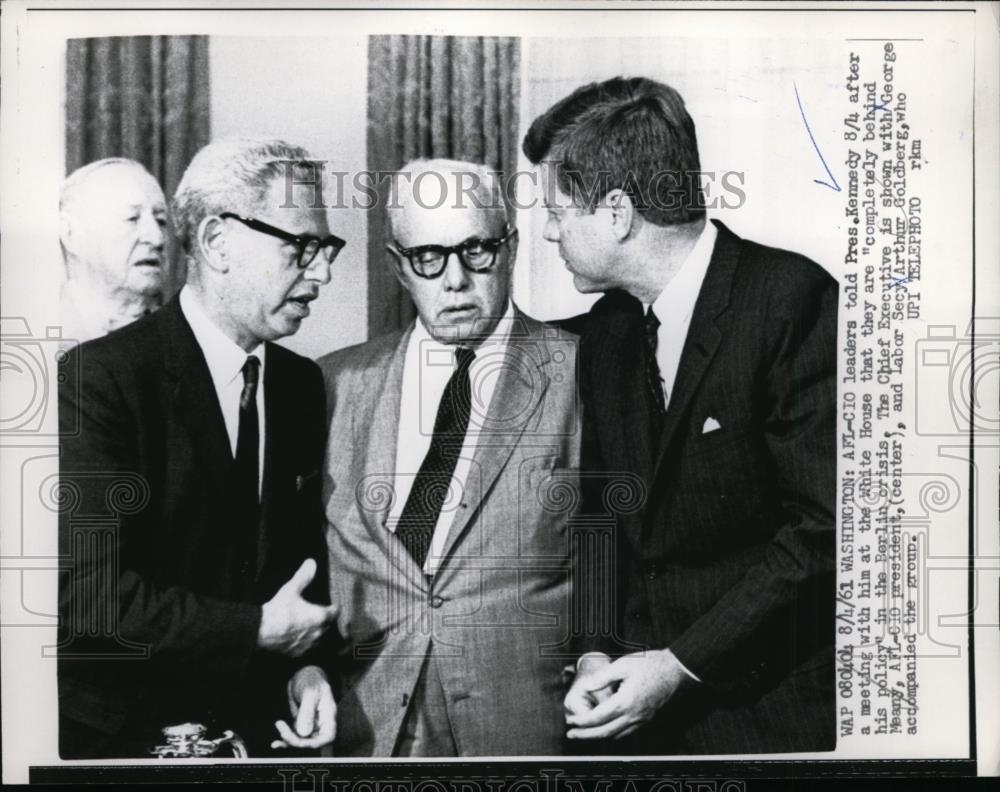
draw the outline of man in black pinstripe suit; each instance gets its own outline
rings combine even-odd
[[[565,704],[569,737],[587,751],[653,754],[750,753],[829,750],[835,747],[834,646],[837,283],[822,268],[802,256],[744,241],[718,222],[706,222],[694,125],[676,91],[652,80],[618,78],[580,88],[534,121],[523,143],[528,159],[541,166],[548,216],[544,237],[556,243],[579,291],[605,293],[586,316],[570,321],[581,334],[581,384],[585,414],[582,466],[587,470],[629,474],[646,485],[642,509],[613,517],[615,552],[574,581],[589,603],[610,603],[611,613],[590,613],[592,624],[611,623],[609,634],[580,636],[581,656]],[[584,492],[588,510],[601,510],[601,493]]]

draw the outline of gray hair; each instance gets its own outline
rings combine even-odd
[[[304,148],[276,139],[233,137],[214,141],[198,151],[185,171],[173,197],[172,215],[178,238],[189,255],[195,248],[195,239],[200,222],[206,217],[228,211],[246,213],[262,208],[269,188],[273,180],[288,173],[288,168],[308,170],[311,178],[316,183],[317,197],[321,201],[321,167]]]
[[[155,179],[143,165],[138,161],[122,157],[112,157],[94,161],[74,170],[64,181],[61,187],[59,198],[59,212],[67,211],[77,197],[83,187],[95,172],[111,165],[121,165],[135,168]]]
[[[504,224],[509,224],[509,211],[503,195],[500,174],[481,163],[441,158],[431,159],[414,159],[407,163],[392,177],[394,181],[393,195],[399,198],[398,202],[390,199],[386,209],[393,234],[398,231],[399,217],[405,207],[414,203],[426,208],[433,208],[445,205],[448,195],[456,195],[456,202],[450,206],[457,208],[468,204],[485,212],[498,214]],[[425,177],[431,174],[437,177],[429,180]],[[428,195],[438,195],[439,200]]]

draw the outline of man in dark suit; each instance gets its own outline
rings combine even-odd
[[[233,728],[256,756],[271,747],[316,748],[333,740],[335,708],[327,677],[310,654],[336,614],[328,599],[319,472],[323,457],[325,411],[322,378],[316,365],[271,342],[296,332],[319,288],[330,280],[330,264],[344,242],[330,235],[324,211],[315,207],[313,167],[305,151],[281,141],[235,139],[216,142],[199,151],[185,173],[174,198],[174,218],[188,257],[188,282],[179,295],[158,312],[70,352],[60,389],[61,483],[66,505],[60,516],[61,552],[68,562],[60,578],[61,641],[59,651],[60,752],[63,758],[143,757],[161,740],[160,730],[169,725],[200,722],[212,737]],[[279,720],[290,706],[295,728]]]
[[[576,582],[611,588],[609,596],[589,596],[587,603],[611,603],[607,616],[614,629],[580,643],[584,653],[565,703],[569,736],[595,749],[649,754],[778,752],[832,749],[835,745],[834,646],[836,317],[838,285],[820,266],[798,255],[742,240],[718,222],[706,223],[695,128],[680,96],[668,86],[644,78],[616,79],[580,88],[534,121],[524,141],[525,154],[541,168],[549,213],[544,237],[556,243],[579,291],[606,293],[580,321],[584,434],[581,468],[638,475],[646,486],[644,507],[614,516],[614,553]],[[587,492],[588,510],[601,510],[601,498]]]

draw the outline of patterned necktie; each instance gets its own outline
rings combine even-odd
[[[236,480],[235,493],[236,510],[239,515],[239,535],[243,542],[241,558],[243,574],[247,574],[255,566],[259,516],[259,424],[256,399],[259,379],[260,361],[257,357],[250,355],[242,368],[244,383],[240,398],[238,434],[235,461]]]
[[[456,351],[456,368],[446,386],[437,411],[430,447],[415,478],[397,525],[396,534],[414,559],[422,568],[425,562],[435,527],[450,486],[455,467],[463,445],[471,410],[471,387],[469,369],[476,355],[471,349],[459,347]]]
[[[654,421],[654,431],[658,437],[662,429],[663,421],[666,411],[666,405],[662,379],[656,356],[658,340],[658,331],[660,324],[651,304],[645,315],[645,341],[646,353],[645,360],[646,378],[652,402],[652,417]]]

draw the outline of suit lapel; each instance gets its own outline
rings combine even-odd
[[[354,443],[365,450],[362,456],[364,464],[359,473],[363,482],[357,495],[361,518],[375,542],[382,548],[392,563],[407,577],[421,587],[426,585],[422,571],[400,540],[388,528],[387,524],[391,501],[384,493],[395,490],[395,477],[398,433],[404,369],[408,344],[413,328],[412,323],[409,330],[401,334],[398,344],[382,365],[374,364],[365,372],[364,397],[372,406],[360,413],[364,418],[353,426]]]
[[[155,315],[161,326],[165,374],[170,391],[171,415],[184,428],[188,443],[192,468],[198,476],[209,479],[208,491],[224,492],[228,487],[234,461],[221,409],[205,358],[180,308],[179,298],[175,297]]]
[[[396,465],[397,442],[403,374],[407,347],[412,329],[412,325],[410,331],[403,333],[395,350],[383,366],[371,366],[365,373],[366,381],[364,390],[372,404],[365,421],[354,427],[355,441],[367,446],[364,469],[365,475],[390,476],[389,484]],[[380,507],[376,509],[366,509],[364,513],[374,528],[384,532],[390,506],[390,498],[379,498]]]
[[[595,305],[582,337],[581,348],[587,373],[585,403],[593,415],[589,419],[596,428],[603,469],[634,472],[647,481],[657,454],[645,394],[642,308],[638,300],[624,292],[611,291]]]
[[[549,353],[544,338],[544,326],[515,308],[515,315],[503,363],[466,479],[461,506],[450,528],[442,555],[441,570],[445,566],[456,545],[467,531],[483,500],[487,496],[518,443],[525,429],[534,418],[548,386],[548,372]]]
[[[665,418],[663,432],[658,443],[655,469],[656,473],[651,481],[656,481],[670,445],[679,427],[683,426],[688,407],[718,350],[723,337],[722,315],[729,304],[732,283],[740,252],[740,240],[721,223],[714,221],[718,229],[718,235],[706,275],[696,303],[678,367],[674,388]]]
[[[268,342],[263,386],[264,390],[265,418],[263,429],[265,436],[256,573],[259,577],[273,540],[273,533],[289,516],[289,509],[282,502],[281,493],[293,492],[291,480],[283,482],[282,477],[291,477],[295,469],[295,434],[294,430],[296,393],[280,350]]]

